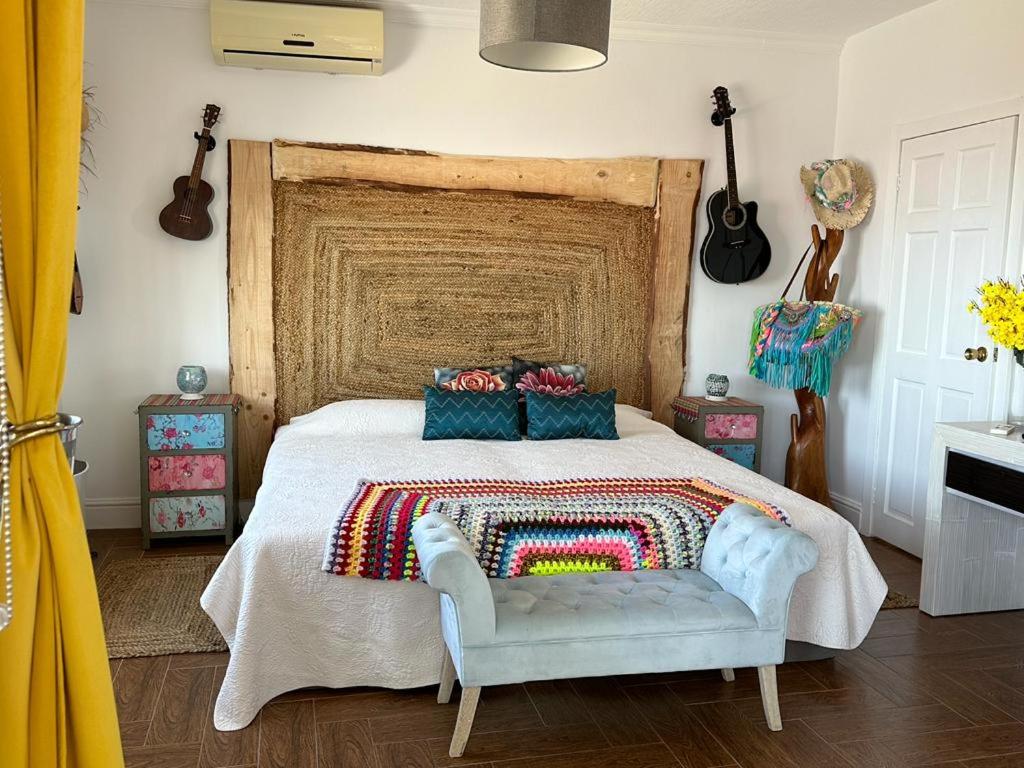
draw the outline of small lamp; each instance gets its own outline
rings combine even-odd
[[[599,67],[607,61],[611,0],[481,0],[480,27],[480,56],[490,63],[507,68],[543,72],[579,71]]]

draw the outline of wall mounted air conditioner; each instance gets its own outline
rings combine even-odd
[[[351,74],[380,75],[383,70],[383,14],[382,10],[253,0],[210,0],[211,39],[214,57],[218,64],[263,69],[283,69]]]

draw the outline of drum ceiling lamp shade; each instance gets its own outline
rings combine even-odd
[[[519,70],[554,72],[586,70],[597,67],[607,62],[611,0],[481,0],[480,33],[480,57],[493,64]]]

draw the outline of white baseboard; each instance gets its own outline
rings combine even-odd
[[[859,531],[860,527],[862,512],[861,502],[836,493],[831,493],[831,499],[835,510]]]
[[[114,498],[104,498],[86,499],[83,503],[83,513],[86,529],[141,528],[140,509],[140,499],[130,497]]]

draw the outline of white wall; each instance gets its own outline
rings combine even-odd
[[[1024,4],[1017,0],[940,0],[854,36],[845,43],[840,59],[835,157],[851,156],[864,162],[874,175],[878,192],[873,212],[848,238],[837,266],[842,275],[839,298],[863,309],[867,315],[856,344],[840,368],[836,392],[830,403],[829,461],[833,491],[869,506],[874,448],[869,442],[869,423],[879,404],[871,402],[872,357],[880,353],[878,334],[881,312],[878,299],[883,261],[891,258],[890,243],[883,241],[884,212],[893,206],[895,169],[890,167],[894,127],[900,125],[1024,96],[1024,60],[1021,32],[1024,27]]]
[[[540,156],[602,156],[649,155],[706,158],[705,194],[724,183],[722,134],[709,123],[711,88],[728,84],[737,107],[737,150],[741,195],[758,200],[775,255],[767,275],[741,287],[714,285],[694,266],[688,349],[688,392],[700,392],[707,372],[724,371],[734,381],[734,393],[764,402],[768,411],[764,469],[781,480],[792,395],[767,389],[745,375],[751,309],[778,296],[805,246],[811,217],[798,183],[799,165],[832,154],[838,51],[795,42],[736,39],[728,52],[720,45],[613,40],[609,65],[590,72],[561,75],[521,73],[494,68],[477,59],[475,30],[388,23],[386,73],[381,79],[221,68],[211,63],[205,10],[90,1],[87,10],[85,83],[92,86],[104,120],[92,136],[96,171],[83,198],[78,245],[86,292],[85,315],[72,319],[64,408],[86,417],[79,453],[92,464],[84,487],[90,525],[137,525],[138,457],[135,406],[150,392],[174,391],[174,374],[179,363],[205,364],[214,391],[227,384],[226,251],[226,140],[284,138],[419,148],[456,153]],[[195,147],[191,137],[206,101],[221,104],[225,114],[215,133],[222,146],[209,157],[207,177],[216,190],[214,236],[198,244],[170,238],[157,227],[157,212],[167,202],[172,179],[188,172]]]

